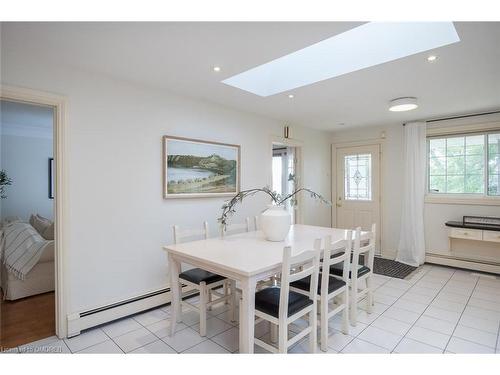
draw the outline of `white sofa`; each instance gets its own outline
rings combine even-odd
[[[55,275],[54,240],[47,240],[47,243],[39,260],[35,266],[31,269],[24,280],[20,280],[7,270],[5,266],[0,263],[0,285],[2,289],[2,297],[6,300],[14,300],[48,292],[54,291],[55,287]]]
[[[54,241],[51,241],[46,247],[40,261],[33,267],[24,280],[21,280],[17,278],[11,273],[6,270],[4,265],[1,266],[1,283],[3,294],[3,298],[7,300],[14,300],[52,291],[54,291],[55,285],[54,247]]]

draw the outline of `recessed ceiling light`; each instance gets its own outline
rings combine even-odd
[[[288,98],[293,99],[294,97],[294,95],[293,94],[289,94],[288,97]]]
[[[403,97],[401,98],[394,99],[390,101],[389,111],[397,112],[408,111],[418,108],[417,99],[413,97]]]
[[[213,69],[215,72],[220,72],[221,70],[222,69],[218,66],[214,66]]]
[[[433,55],[431,55],[427,57],[427,60],[430,62],[435,62],[433,61],[437,60],[437,56]]]
[[[252,93],[264,97],[280,93],[290,92],[294,89],[388,62],[396,60],[458,42],[460,39],[452,22],[369,22],[306,47],[223,80],[223,83]]]

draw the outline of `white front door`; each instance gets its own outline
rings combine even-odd
[[[371,145],[340,148],[336,149],[337,170],[336,179],[336,227],[348,229],[353,229],[359,226],[364,230],[370,230],[373,223],[375,223],[377,228],[377,253],[381,252],[380,251],[380,145]]]

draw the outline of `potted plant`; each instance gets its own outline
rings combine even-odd
[[[319,194],[307,188],[300,188],[296,189],[291,193],[283,197],[279,194],[273,191],[268,187],[264,187],[241,191],[230,200],[225,202],[222,207],[222,215],[218,219],[224,232],[230,216],[236,212],[235,207],[237,204],[242,202],[244,198],[260,193],[265,193],[271,198],[272,202],[268,207],[261,215],[261,228],[267,240],[274,241],[283,241],[288,234],[291,224],[291,215],[286,209],[286,204],[295,204],[297,194],[301,192],[305,192],[309,193],[310,197],[326,204],[330,205],[332,203]]]
[[[0,198],[3,199],[7,198],[7,196],[5,194],[5,187],[12,184],[12,181],[8,176],[5,170],[1,170],[0,173]]]

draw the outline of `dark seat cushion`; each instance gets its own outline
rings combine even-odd
[[[220,281],[225,279],[225,277],[221,276],[205,270],[198,268],[194,268],[189,270],[188,270],[179,274],[179,278],[196,284],[200,284],[201,282],[205,282],[206,284],[210,284],[215,282]]]
[[[310,282],[311,278],[309,275],[308,277],[301,279],[291,283],[290,285],[299,289],[306,291],[310,291]],[[328,294],[329,294],[345,285],[345,283],[343,280],[339,280],[332,276],[329,277]],[[321,294],[321,290],[322,278],[320,274],[318,282],[318,295]]]
[[[330,267],[330,274],[336,275],[339,276],[343,277],[343,263],[338,263],[340,264],[335,264],[331,266]],[[370,272],[369,268],[365,266],[360,266],[362,267],[358,267],[358,278]],[[353,277],[352,276],[350,271],[349,274],[349,278]]]
[[[258,291],[255,295],[255,309],[275,317],[279,318],[280,291],[280,287],[271,287]],[[298,312],[308,306],[313,304],[313,301],[306,296],[292,291],[289,292],[288,311],[288,317]]]

